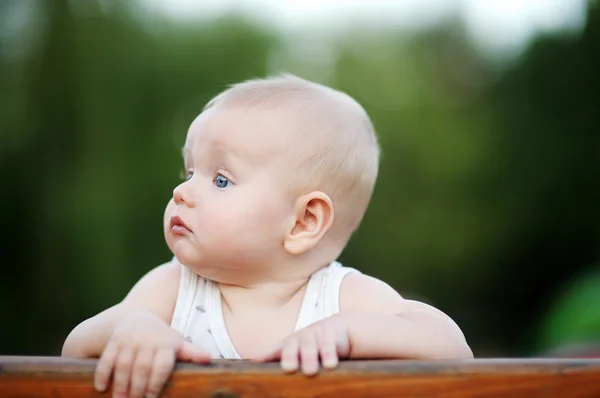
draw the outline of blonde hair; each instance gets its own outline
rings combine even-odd
[[[313,190],[321,190],[330,196],[334,206],[335,216],[331,232],[340,232],[345,242],[360,224],[371,198],[378,172],[380,149],[372,123],[363,107],[349,95],[317,83],[311,82],[289,74],[285,74],[266,78],[249,80],[233,85],[215,97],[206,105],[205,109],[242,106],[247,107],[256,107],[269,112],[277,112],[283,110],[291,115],[285,119],[296,132],[294,145],[295,151],[299,156],[299,164],[293,164],[299,175],[298,193],[307,193]]]

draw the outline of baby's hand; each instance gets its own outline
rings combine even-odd
[[[185,340],[180,334],[153,314],[141,312],[130,315],[116,326],[98,362],[95,374],[95,386],[97,390],[102,391],[106,390],[111,374],[113,375],[113,397],[157,397],[174,368],[176,360],[189,361],[196,363],[205,363],[210,361],[209,354]]]
[[[350,354],[351,346],[347,327],[342,316],[334,315],[290,335],[264,354],[252,360],[259,362],[281,360],[281,368],[287,372],[294,372],[301,369],[304,374],[311,375],[318,373],[321,363],[324,368],[332,369],[337,366],[340,358],[346,358]]]

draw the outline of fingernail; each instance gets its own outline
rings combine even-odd
[[[326,368],[331,369],[336,367],[338,363],[338,360],[334,358],[330,358],[323,361],[323,366]]]
[[[95,389],[100,392],[103,392],[105,390],[106,386],[103,384],[98,382],[96,383],[95,384]]]
[[[281,368],[285,371],[291,372],[292,371],[296,371],[298,367],[297,364],[296,364],[292,362],[282,362],[281,364]]]

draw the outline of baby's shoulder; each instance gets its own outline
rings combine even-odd
[[[387,283],[374,277],[358,272],[354,272],[348,274],[343,281],[340,290],[340,311],[371,311],[392,306],[404,301],[401,295]]]
[[[152,269],[141,278],[131,291],[134,293],[138,290],[144,291],[154,295],[158,292],[163,292],[167,289],[172,291],[178,287],[181,274],[181,265],[174,259]]]
[[[162,320],[170,321],[178,291],[181,272],[180,266],[177,262],[170,261],[154,268],[147,273],[137,282],[124,299],[125,304],[147,309],[159,316]]]

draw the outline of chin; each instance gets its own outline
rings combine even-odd
[[[171,239],[167,241],[167,245],[172,253],[177,259],[180,263],[187,266],[198,263],[200,260],[200,256],[194,248],[189,247],[189,244],[185,244],[188,242],[179,241]]]

